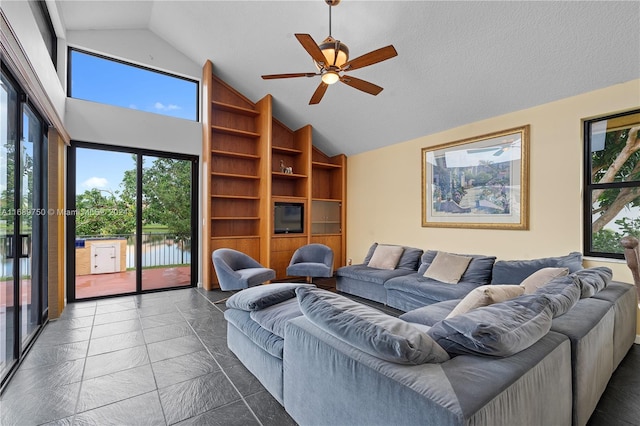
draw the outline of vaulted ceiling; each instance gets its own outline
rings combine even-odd
[[[332,10],[332,35],[348,45],[352,58],[392,43],[398,52],[398,57],[351,72],[355,76],[385,88],[378,96],[372,96],[340,83],[330,86],[320,105],[307,105],[319,82],[319,77],[264,81],[260,75],[295,72],[314,72],[315,68],[309,56],[294,37],[294,33],[308,33],[319,43],[328,35],[329,7],[323,0],[289,1],[193,1],[187,0],[107,1],[57,0],[57,7],[66,30],[148,29],[201,66],[208,59],[212,61],[218,75],[254,102],[269,93],[274,96],[274,115],[293,130],[309,123],[314,127],[314,143],[329,154],[344,153],[351,155],[427,135],[468,123],[640,78],[640,1],[368,1],[344,0]]]

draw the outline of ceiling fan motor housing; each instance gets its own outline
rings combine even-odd
[[[318,46],[326,59],[325,67],[324,68],[329,69],[333,67],[340,68],[349,60],[349,50],[347,46],[339,41],[330,36],[329,36]],[[319,68],[322,68],[319,64],[318,63]]]

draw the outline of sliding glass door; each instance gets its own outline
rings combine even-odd
[[[46,163],[44,159],[47,147],[46,125],[37,113],[26,101],[26,97],[15,82],[3,70],[0,82],[0,263],[1,272],[0,279],[0,383],[4,383],[9,372],[24,353],[46,317],[48,304],[45,296],[46,256]]]
[[[75,253],[70,269],[74,278],[68,296],[69,300],[75,300],[189,286],[195,285],[196,270],[194,250],[198,247],[193,244],[197,236],[195,224],[197,208],[197,192],[194,184],[197,180],[197,157],[74,142],[69,152],[69,183],[74,182],[69,191],[69,204],[75,213],[70,219],[73,226],[73,245],[69,245]]]

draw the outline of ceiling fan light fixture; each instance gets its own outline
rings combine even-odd
[[[339,81],[340,77],[338,73],[334,71],[328,71],[323,74],[321,78],[324,83],[330,85],[335,83]]]
[[[330,36],[329,36],[318,46],[326,59],[325,68],[332,66],[339,68],[343,66],[348,61],[349,53],[348,47],[344,44]]]

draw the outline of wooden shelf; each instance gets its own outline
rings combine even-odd
[[[214,132],[216,132],[236,136],[240,136],[252,138],[259,138],[260,134],[259,133],[242,130],[224,127],[212,125],[211,127]]]
[[[308,176],[306,175],[297,174],[293,173],[293,174],[279,172],[273,171],[272,176],[276,178],[295,179],[305,178]]]
[[[260,156],[256,155],[230,151],[226,151],[213,149],[211,152],[213,154],[219,156],[234,158],[238,158],[254,160],[260,159]]]
[[[259,115],[259,111],[247,108],[229,104],[217,101],[212,101],[212,105],[213,109],[220,110],[243,115],[255,117],[255,116]]]
[[[336,202],[340,202],[344,201],[342,199],[330,198],[313,198],[310,200],[315,201],[327,201]]]
[[[234,236],[213,236],[209,239],[218,241],[219,240],[228,240],[232,239],[233,240],[238,239],[236,240],[249,239],[258,239],[261,237],[258,235],[238,235]]]
[[[313,161],[311,166],[324,169],[339,169],[343,166],[330,163],[317,162]]]
[[[301,150],[297,149],[282,147],[272,146],[272,151],[281,153],[288,154],[298,155],[303,153]]]
[[[258,220],[261,218],[257,217],[244,217],[235,216],[231,217],[211,217],[211,220],[254,220]]]
[[[220,194],[211,194],[211,198],[225,199],[229,199],[231,200],[235,199],[240,200],[258,200],[261,198],[257,196],[230,195]]]
[[[235,174],[216,172],[211,172],[211,175],[214,176],[225,177],[229,178],[248,179],[259,180],[260,178],[259,176],[247,175]]]

